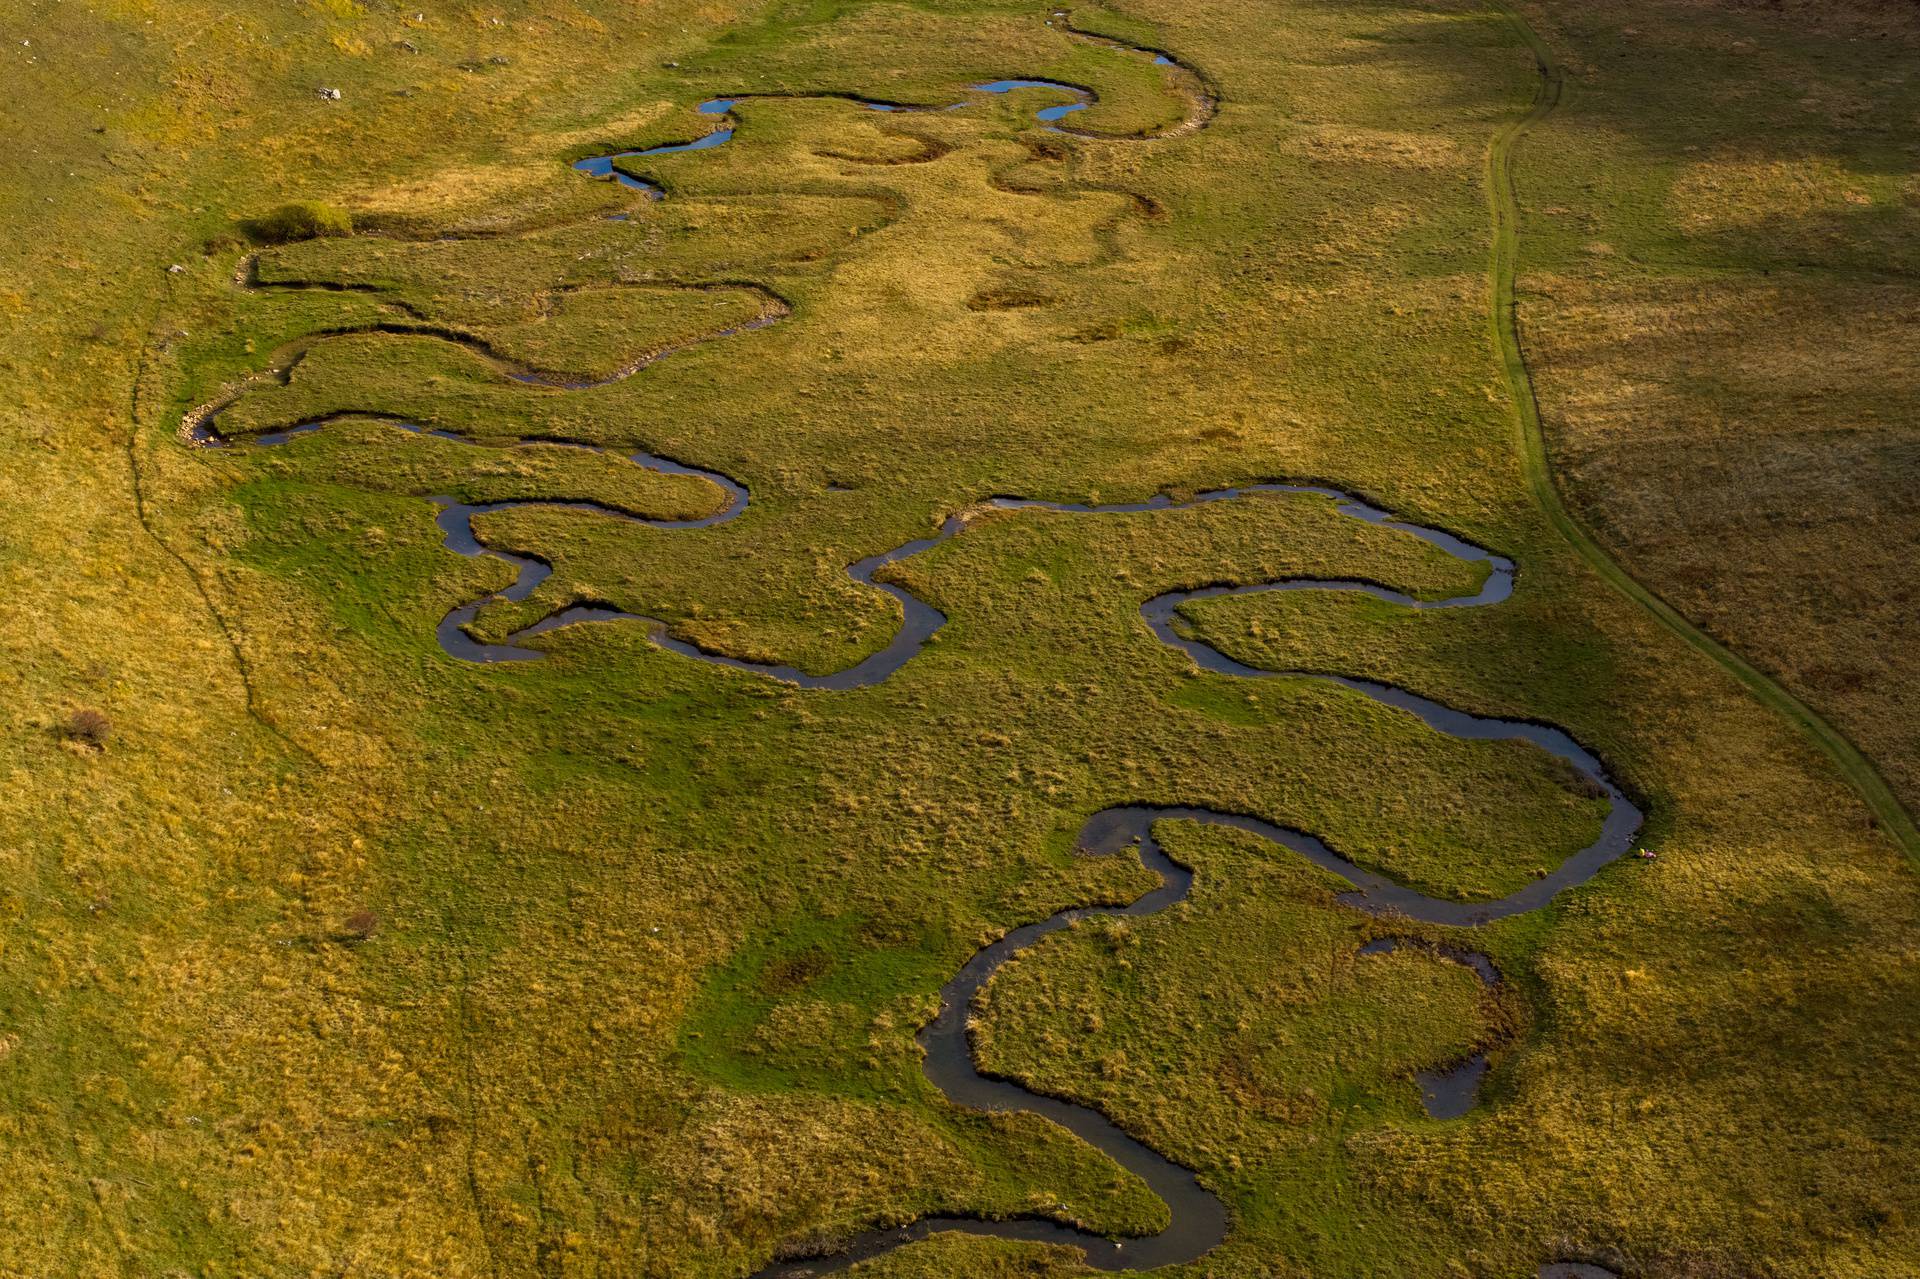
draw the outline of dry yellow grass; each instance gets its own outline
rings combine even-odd
[[[1920,100],[1905,70],[1920,53],[1920,14],[1904,4],[1676,5],[1617,0],[1591,12],[1550,14],[1572,46],[1582,49],[1569,104],[1523,158],[1522,183],[1538,195],[1523,231],[1521,322],[1562,487],[1586,520],[1646,583],[1828,716],[1875,761],[1910,810],[1920,803],[1920,712],[1910,631],[1920,603],[1913,566],[1920,550],[1920,191],[1911,131]],[[1644,127],[1649,109],[1677,122],[1664,133]]]
[[[232,287],[232,221],[297,197],[336,201],[394,234],[500,233],[444,249],[366,235],[285,255],[340,276],[410,260],[462,315],[522,314],[556,273],[615,242],[599,217],[635,201],[565,170],[579,149],[669,137],[703,94],[754,84],[949,98],[971,75],[1100,72],[1031,9],[608,3],[429,10],[332,3],[247,12],[149,2],[23,11],[0,128],[24,142],[0,189],[0,240],[19,255],[1,351],[0,591],[0,1270],[30,1275],[740,1276],[782,1244],[925,1211],[1059,1211],[1104,1228],[1152,1226],[1155,1208],[1104,1159],[1042,1124],[957,1116],[921,1079],[912,1035],[939,983],[984,936],[1067,905],[1141,892],[1132,863],[1070,857],[1065,837],[1091,809],[1141,795],[1257,808],[1420,876],[1470,888],[1561,854],[1588,820],[1560,774],[1505,746],[1452,747],[1325,688],[1227,696],[1139,631],[1140,597],[1215,573],[1362,572],[1438,592],[1459,586],[1418,544],[1293,501],[1118,522],[1002,517],[906,570],[953,624],[899,680],[857,696],[812,699],[655,652],[629,627],[560,635],[545,667],[476,673],[437,653],[432,625],[505,571],[444,553],[421,490],[568,491],[671,513],[703,494],[584,456],[463,447],[361,423],[267,454],[189,452],[175,436],[179,412],[298,333],[371,314],[367,296],[253,299]],[[263,415],[353,389],[505,437],[559,429],[735,468],[754,483],[755,515],[701,540],[520,511],[488,527],[561,561],[553,589],[622,592],[719,644],[830,666],[877,644],[892,614],[842,569],[1000,486],[1109,498],[1271,475],[1327,477],[1500,547],[1523,565],[1510,608],[1412,617],[1321,595],[1232,602],[1204,622],[1251,660],[1393,678],[1482,711],[1564,721],[1648,798],[1660,856],[1490,940],[1512,972],[1515,1026],[1487,1111],[1460,1126],[1424,1122],[1396,1057],[1330,1076],[1337,1053],[1293,1051],[1293,1019],[1365,1038],[1386,1021],[1449,1045],[1485,1030],[1452,974],[1412,972],[1404,1006],[1287,967],[1302,937],[1344,963],[1357,923],[1286,865],[1234,876],[1250,850],[1193,840],[1217,917],[1168,916],[1149,942],[1175,958],[1140,1002],[1079,944],[1032,956],[1034,981],[1075,982],[1112,1026],[1159,1017],[1108,1071],[1073,1059],[1088,1009],[1008,989],[997,1047],[1048,1088],[1108,1103],[1205,1167],[1239,1214],[1215,1273],[1510,1277],[1566,1245],[1622,1257],[1641,1275],[1887,1276],[1915,1253],[1915,880],[1805,743],[1585,573],[1525,497],[1485,336],[1481,146],[1532,89],[1527,60],[1475,6],[1142,0],[1095,17],[1179,51],[1223,86],[1222,115],[1201,135],[1142,145],[1037,138],[1016,104],[896,122],[839,103],[749,102],[733,149],[684,158],[625,246],[660,270],[743,275],[792,291],[791,320],[591,397],[536,393],[411,339],[353,339],[259,404]],[[1579,280],[1566,315],[1622,330],[1620,343],[1538,345],[1567,369],[1566,404],[1622,424],[1692,404],[1598,372],[1682,352],[1716,377],[1767,364],[1749,399],[1813,372],[1764,342],[1768,314],[1851,343],[1892,286],[1722,294]],[[886,1262],[893,1274],[1066,1273],[1065,1261],[947,1239]],[[1208,1018],[1230,1012],[1257,1024],[1257,1109],[1220,1104]],[[631,303],[576,326],[603,349],[681,327],[685,309]],[[1152,81],[1114,81],[1101,108],[1122,132],[1172,117]],[[1675,9],[1672,50],[1735,45],[1722,9]],[[1572,242],[1645,247],[1562,191]],[[94,705],[114,722],[104,750],[74,750],[62,725]],[[936,138],[924,164],[862,164],[829,153],[899,159],[891,128]],[[1720,237],[1787,233],[1747,214],[1700,224]],[[1055,300],[1009,311],[967,304],[1009,288]],[[1608,136],[1657,136],[1673,119],[1650,109]],[[1876,253],[1898,238],[1842,218],[1842,228]],[[1568,39],[1600,63],[1605,32]]]

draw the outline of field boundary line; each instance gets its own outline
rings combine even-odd
[[[1842,775],[1864,799],[1877,824],[1912,861],[1920,865],[1920,828],[1867,756],[1837,728],[1773,678],[1695,624],[1631,574],[1585,528],[1566,506],[1553,476],[1533,380],[1520,342],[1516,298],[1519,211],[1513,174],[1517,144],[1560,104],[1566,89],[1565,75],[1548,45],[1509,0],[1494,0],[1494,4],[1533,55],[1540,78],[1530,110],[1499,128],[1488,150],[1488,200],[1492,220],[1490,333],[1508,385],[1524,473],[1531,495],[1553,526],[1601,578],[1698,651],[1713,659],[1762,703],[1794,724],[1832,760]]]

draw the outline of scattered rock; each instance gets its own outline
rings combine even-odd
[[[178,274],[182,273],[186,270],[183,265],[177,263],[169,265],[167,269],[169,274]]]
[[[326,87],[321,87],[317,89],[318,95],[325,100],[334,101],[342,100],[342,92],[336,88]]]

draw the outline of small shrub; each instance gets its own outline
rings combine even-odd
[[[371,909],[361,908],[349,914],[343,922],[343,934],[346,939],[353,941],[365,941],[371,938],[377,929],[379,922],[377,915]]]
[[[63,733],[71,741],[94,748],[103,748],[111,732],[111,721],[103,711],[91,708],[82,708],[70,713],[63,726]]]
[[[296,201],[282,206],[260,217],[243,221],[242,227],[250,238],[260,244],[280,244],[331,236],[347,236],[353,234],[353,224],[349,213],[318,201]]]

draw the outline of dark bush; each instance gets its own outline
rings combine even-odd
[[[260,244],[282,244],[323,237],[352,235],[353,229],[352,218],[345,211],[317,201],[296,201],[282,206],[258,218],[245,220],[241,225],[250,238]]]
[[[378,928],[378,916],[370,909],[360,908],[349,914],[343,922],[343,931],[346,938],[356,941],[364,941],[370,938]]]
[[[111,732],[111,722],[104,712],[91,708],[82,708],[71,713],[63,725],[63,732],[68,739],[81,744],[97,748],[103,748]]]

